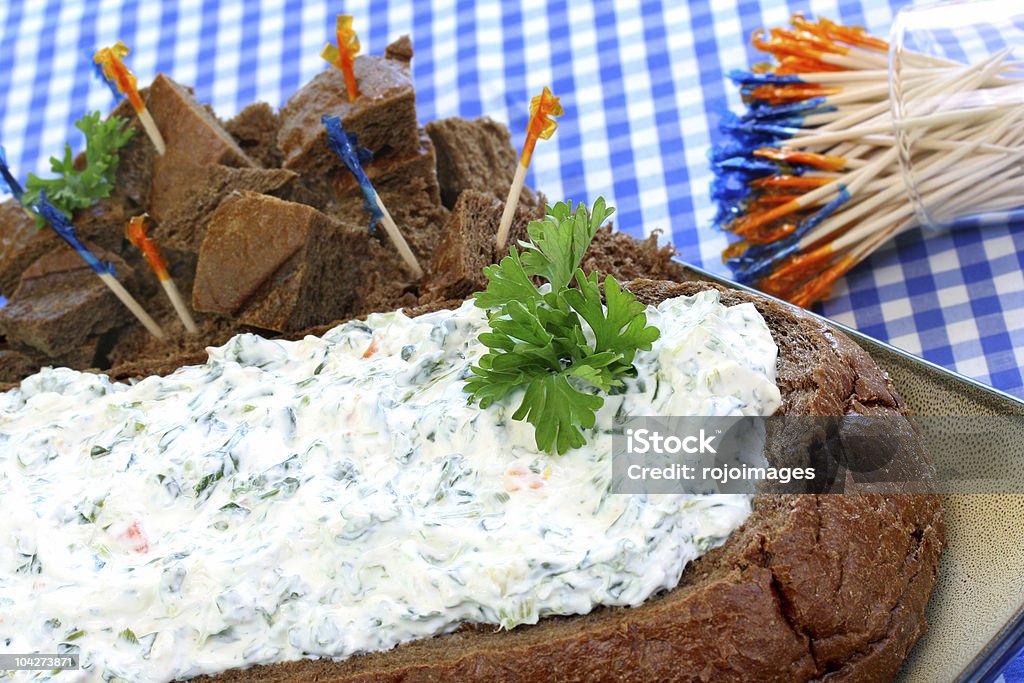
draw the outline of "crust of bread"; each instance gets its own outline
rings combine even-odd
[[[913,645],[926,629],[925,608],[935,583],[944,530],[939,496],[907,494],[757,495],[752,515],[727,541],[686,568],[677,587],[633,608],[598,608],[587,616],[547,618],[537,624],[500,632],[491,627],[464,627],[454,633],[340,661],[308,660],[231,671],[202,680],[229,683],[241,681],[293,682],[498,680],[503,681],[812,681],[879,681],[893,678]],[[627,286],[642,302],[650,304],[711,288],[719,289],[724,305],[752,302],[765,318],[780,349],[777,380],[785,402],[779,412],[792,415],[908,414],[889,378],[862,349],[839,331],[794,308],[757,296],[707,283],[636,280]],[[136,368],[148,374],[166,372],[187,359],[168,359],[165,367]],[[410,314],[454,306],[460,302],[444,302]]]

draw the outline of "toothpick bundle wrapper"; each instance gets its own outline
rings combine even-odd
[[[355,135],[347,133],[343,128],[339,117],[325,115],[321,118],[327,132],[329,146],[337,153],[356,180],[364,195],[364,207],[371,215],[370,230],[372,234],[378,220],[383,224],[387,233],[403,260],[417,279],[423,277],[423,271],[411,249],[392,218],[366,174],[362,165],[369,162],[372,158],[370,151],[358,145],[358,141]]]
[[[146,227],[148,220],[148,215],[134,216],[129,220],[126,226],[126,237],[133,246],[141,251],[147,263],[156,275],[188,333],[198,333],[198,328],[176,285],[168,272],[166,262],[160,252],[157,243],[148,236]]]
[[[828,296],[835,281],[899,232],[937,223],[946,225],[960,216],[1024,206],[1024,113],[1020,104],[998,102],[1003,88],[1024,83],[1013,75],[1020,64],[1009,61],[1007,50],[972,65],[914,52],[904,52],[896,86],[911,105],[894,126],[890,99],[888,43],[860,29],[794,15],[791,29],[777,28],[753,34],[752,43],[777,61],[730,73],[748,108],[743,114],[725,113],[721,126],[727,140],[710,151],[715,175],[711,195],[718,205],[717,225],[741,238],[722,253],[737,280],[804,306]],[[979,98],[991,104],[977,107]],[[910,182],[905,168],[914,171]]]
[[[360,49],[360,45],[358,37],[352,26],[353,17],[349,15],[336,15],[336,37],[337,45],[326,44],[321,53],[321,57],[342,71],[345,79],[347,95],[350,102],[354,102],[361,94],[359,90],[354,71],[354,60]]]
[[[98,49],[93,58],[94,64],[100,67],[107,80],[123,95],[127,98],[155,147],[158,154],[163,155],[166,150],[165,142],[155,122],[146,107],[138,91],[136,78],[123,62],[124,58],[130,53],[129,49],[122,41],[117,41],[112,47]]]
[[[527,134],[499,226],[496,241],[496,249],[499,254],[504,250],[512,222],[525,181],[526,174],[538,139],[550,139],[557,128],[557,122],[554,118],[562,115],[564,111],[558,98],[553,95],[546,85],[541,94],[532,98],[530,106],[530,118],[527,129]]]
[[[40,192],[39,199],[30,206],[25,207],[42,217],[50,226],[83,260],[146,328],[149,332],[158,338],[163,338],[164,334],[161,328],[145,311],[116,278],[112,264],[100,260],[79,238],[74,227],[57,208],[53,206],[47,198],[45,192]],[[7,164],[5,151],[0,146],[0,173],[6,182],[13,196],[21,203],[25,191],[11,172]]]

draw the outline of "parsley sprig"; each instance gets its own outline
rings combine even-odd
[[[135,132],[122,117],[112,116],[106,120],[101,120],[99,112],[93,112],[83,116],[75,125],[86,136],[85,167],[80,170],[75,168],[71,147],[66,142],[63,158],[50,157],[51,169],[58,177],[45,179],[29,174],[23,199],[26,206],[38,201],[41,192],[45,192],[46,198],[70,221],[75,210],[88,207],[98,200],[109,196],[113,188],[119,161],[119,151]],[[44,218],[36,216],[37,227],[43,227],[46,223]]]
[[[590,213],[585,205],[560,202],[548,209],[545,218],[528,225],[529,242],[520,242],[521,256],[514,245],[502,261],[483,270],[489,281],[486,290],[475,294],[476,306],[487,309],[490,329],[478,338],[489,350],[472,369],[474,374],[464,388],[483,409],[522,388],[526,391],[512,419],[525,420],[534,426],[537,448],[562,454],[585,443],[581,428],[594,428],[596,412],[605,402],[598,392],[612,392],[624,386],[623,378],[637,376],[633,362],[637,350],[648,350],[660,334],[656,327],[648,326],[644,307],[610,275],[604,279],[604,301],[597,273],[585,274],[579,265],[597,230],[614,211],[599,197]],[[550,287],[538,288],[532,278],[544,279]]]

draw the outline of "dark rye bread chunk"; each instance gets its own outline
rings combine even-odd
[[[408,57],[401,48],[397,53],[389,47],[388,52],[395,58],[361,55],[354,59],[354,70],[361,95],[353,102],[349,101],[343,75],[339,69],[330,66],[316,76],[292,96],[281,110],[281,122],[277,143],[284,157],[283,166],[304,174],[325,173],[342,165],[337,155],[328,147],[326,133],[320,118],[326,114],[338,115],[346,132],[357,134],[360,145],[369,149],[375,156],[400,155],[416,149],[419,137],[415,105],[415,95],[410,67],[411,47],[406,38],[396,41],[407,47]]]
[[[389,240],[371,239],[365,268],[357,289],[356,296],[350,315],[359,316],[378,311],[393,310],[397,308],[416,306],[418,298],[418,284]]]
[[[73,217],[73,223],[80,237],[93,243],[110,252],[122,255],[125,244],[125,226],[132,213],[126,213],[123,199],[116,197],[109,197],[98,200],[90,206],[75,211]]]
[[[487,281],[482,272],[483,267],[498,260],[493,247],[504,203],[487,193],[467,189],[460,196],[444,229],[422,289],[421,303],[453,298],[463,298],[486,287]],[[656,233],[643,241],[614,230],[610,224],[598,230],[581,265],[585,272],[596,272],[602,276],[611,275],[621,282],[646,277],[675,281],[685,280],[685,268],[673,259],[675,252],[671,245],[658,246]],[[542,197],[540,203],[532,206],[523,201],[519,204],[510,234],[509,246],[526,237],[528,221],[543,219],[544,207]]]
[[[660,280],[679,281],[685,278],[685,267],[674,259],[676,252],[672,245],[658,246],[657,232],[642,240],[636,239],[622,232],[613,230],[612,225],[608,224],[597,231],[580,266],[587,272],[596,272],[602,275],[612,275],[621,282],[641,278]]]
[[[365,170],[379,196],[418,259],[428,262],[439,240],[442,228],[448,217],[448,211],[441,205],[434,150],[429,138],[422,134],[419,147],[404,154],[377,158],[367,164]],[[370,215],[363,207],[364,195],[351,173],[341,169],[330,178],[334,199],[327,213],[360,225],[369,225]],[[377,227],[378,236],[385,242],[390,242],[382,225]]]
[[[50,366],[55,367],[68,367],[80,370],[88,370],[97,368],[100,353],[101,341],[105,335],[90,336],[80,343],[53,357],[44,357],[39,355],[40,367]]]
[[[139,301],[166,333],[165,339],[157,339],[139,325],[133,325],[120,330],[115,344],[108,354],[110,367],[144,358],[152,359],[187,353],[205,353],[206,347],[221,345],[237,333],[248,331],[234,319],[217,314],[191,311],[200,332],[194,334],[188,333],[162,288],[157,288]],[[177,254],[165,249],[170,274],[185,301],[191,301],[192,290],[196,269],[196,257],[191,254]]]
[[[0,295],[10,297],[17,286],[22,273],[35,261],[46,253],[56,248],[61,244],[61,240],[49,229],[37,230],[33,219],[14,198],[0,203]]]
[[[406,191],[416,178],[423,180],[423,190],[427,193],[429,202],[435,205],[440,205],[440,189],[437,176],[435,151],[430,138],[421,133],[418,146],[401,154],[393,154],[388,156],[376,157],[363,166],[366,175],[383,199],[384,193]],[[339,169],[331,178],[331,184],[338,201],[348,205],[354,202],[361,204],[364,196],[354,176],[346,169]]]
[[[241,149],[258,164],[268,168],[280,167],[283,161],[283,156],[276,142],[277,136],[281,123],[280,117],[265,101],[246,105],[236,116],[225,123],[224,128],[236,141]]]
[[[384,55],[386,59],[409,63],[414,55],[413,46],[409,35],[403,35],[385,48]]]
[[[283,199],[307,205],[327,214],[336,216],[340,214],[337,198],[333,189],[332,176],[326,176],[318,174],[300,174],[279,196]]]
[[[155,148],[145,132],[142,125],[128,100],[124,98],[111,112],[110,116],[117,116],[127,121],[126,125],[134,131],[133,135],[118,153],[119,160],[113,195],[115,199],[119,198],[133,207],[143,206],[148,200],[152,182],[153,160],[156,155]],[[144,88],[138,91],[144,102],[149,103],[149,88]],[[84,164],[84,153],[81,157]]]
[[[237,334],[250,331],[233,319],[218,315],[192,312],[199,331],[195,334],[188,333],[168,302],[164,303],[157,299],[151,304],[147,304],[146,309],[162,327],[166,335],[164,339],[157,339],[140,326],[133,326],[124,330],[117,339],[116,344],[109,355],[109,366],[115,367],[134,362],[140,359],[156,359],[187,354],[205,357],[207,346],[221,346]],[[183,291],[182,296],[187,298],[188,294]]]
[[[147,207],[149,212],[157,221],[161,221],[183,202],[189,190],[202,180],[202,166],[215,163],[230,166],[256,166],[255,162],[246,154],[208,109],[195,100],[192,89],[179,84],[163,74],[158,74],[149,88],[147,106],[163,137],[167,148],[165,155],[153,157],[151,187]]]
[[[0,343],[0,392],[4,391],[15,386],[24,378],[38,371],[41,365],[38,359],[24,351],[9,348]]]
[[[537,624],[500,632],[489,626],[464,628],[455,633],[341,661],[309,660],[232,671],[199,680],[233,683],[243,681],[292,682],[497,680],[502,681],[652,681],[880,681],[894,678],[911,647],[926,629],[924,610],[935,581],[945,532],[938,495],[814,495],[757,496],[751,517],[721,545],[686,568],[676,589],[653,597],[638,608],[598,608],[587,616],[547,618]],[[795,308],[709,283],[638,280],[627,285],[642,303],[655,304],[667,298],[718,288],[724,305],[752,302],[765,318],[780,350],[776,377],[784,399],[780,413],[795,415],[904,414],[908,411],[886,375],[863,350],[838,331]],[[182,358],[123,368],[138,374],[165,374],[191,359]],[[411,316],[460,304],[450,300],[410,310]],[[290,335],[321,334],[333,324]]]
[[[77,350],[91,338],[127,323],[131,314],[85,263],[77,253],[65,245],[41,257],[25,270],[6,307],[0,310],[0,331],[11,345],[32,349],[51,358],[59,359],[73,352],[73,359],[80,359]],[[117,256],[86,243],[100,259],[114,264],[116,276],[127,288],[132,285],[135,271]]]
[[[428,122],[425,128],[436,149],[442,201],[447,208],[451,209],[462,192],[470,189],[490,193],[502,201],[506,199],[517,166],[517,155],[511,143],[511,136],[507,127],[487,117],[471,120],[455,117]],[[525,201],[532,202],[530,189],[525,187],[523,193]]]
[[[424,177],[413,177],[405,189],[395,187],[377,191],[422,267],[428,264],[437,245],[444,225],[448,218],[449,212],[436,200],[436,184]],[[383,225],[377,228],[377,236],[394,251]]]
[[[365,230],[336,220],[310,207],[251,192],[237,192],[228,196],[214,212],[200,250],[192,298],[195,310],[237,317],[240,323],[277,332],[293,331],[351,314],[362,267],[367,262],[370,237]]]
[[[433,255],[422,290],[421,301],[425,303],[447,299],[461,299],[485,288],[487,283],[482,268],[498,261],[494,243],[505,203],[489,193],[470,189],[461,193],[452,210]],[[522,200],[517,207],[510,232],[509,245],[525,238],[528,222],[544,218],[544,202],[531,204]]]
[[[0,342],[0,392],[6,391],[19,385],[23,379],[45,367],[68,367],[79,370],[90,370],[98,367],[99,351],[101,344],[101,336],[91,336],[80,344],[70,348],[66,352],[54,357],[49,357],[40,353],[25,349],[10,348]]]
[[[278,168],[262,168],[234,167],[217,164],[209,164],[195,169],[194,182],[183,194],[180,203],[170,209],[154,230],[153,235],[165,247],[198,254],[211,216],[226,196],[236,191],[248,191],[276,196],[287,192],[290,185],[296,178],[296,173]]]

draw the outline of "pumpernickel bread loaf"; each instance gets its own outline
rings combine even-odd
[[[587,616],[547,618],[538,624],[501,632],[491,627],[467,626],[455,633],[341,661],[309,660],[231,671],[204,680],[225,683],[240,681],[294,682],[483,680],[490,681],[814,681],[880,681],[892,678],[925,628],[925,608],[936,578],[944,531],[939,497],[930,495],[805,495],[756,496],[752,516],[722,545],[686,568],[676,589],[653,597],[638,608],[598,608]],[[637,280],[627,286],[640,301],[651,304],[710,288],[720,289],[724,305],[751,301],[763,315],[780,350],[776,377],[785,402],[779,412],[792,415],[907,414],[907,409],[886,375],[863,350],[838,331],[793,307],[708,283]]]

